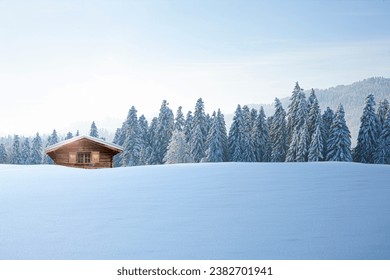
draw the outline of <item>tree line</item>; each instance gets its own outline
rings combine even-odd
[[[379,102],[377,110],[373,94],[367,96],[361,119],[361,123],[356,147],[351,148],[351,135],[345,120],[344,106],[339,105],[335,112],[328,107],[322,112],[314,90],[312,89],[308,99],[297,81],[286,112],[278,98],[274,101],[275,113],[267,118],[262,107],[258,110],[238,105],[234,113],[233,121],[228,131],[225,123],[224,116],[219,109],[210,115],[206,114],[202,97],[197,100],[194,111],[188,111],[185,116],[180,106],[174,114],[166,100],[162,102],[158,116],[148,122],[144,115],[138,117],[136,108],[132,106],[121,128],[117,128],[113,142],[123,147],[124,152],[114,157],[114,166],[128,166],[199,162],[296,162],[319,161],[352,161],[366,163],[390,164],[390,113],[389,102],[385,99]],[[50,158],[43,155],[42,141],[37,133],[30,146],[29,137],[21,143],[18,135],[14,136],[11,155],[7,155],[4,144],[0,144],[0,163],[29,164],[52,163]],[[46,147],[59,142],[55,129],[46,142]],[[94,121],[91,126],[90,136],[99,137]],[[74,136],[69,132],[66,139]]]

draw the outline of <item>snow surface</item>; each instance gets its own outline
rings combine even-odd
[[[223,163],[185,164],[92,170],[76,169],[58,166],[22,166],[0,165],[0,259],[390,259],[390,166],[323,162],[319,163]]]

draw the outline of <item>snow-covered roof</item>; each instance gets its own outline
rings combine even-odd
[[[70,143],[75,142],[79,140],[86,139],[113,150],[115,150],[122,153],[123,149],[121,146],[111,143],[105,141],[99,138],[94,137],[85,135],[80,135],[82,136],[77,136],[67,140],[62,141],[53,145],[49,146],[45,149],[45,153],[48,153],[56,150]]]

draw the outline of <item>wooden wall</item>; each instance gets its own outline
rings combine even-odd
[[[48,155],[54,160],[56,164],[60,165],[76,167],[83,168],[112,168],[112,158],[117,152],[88,140],[86,139],[82,139],[77,141],[70,143],[52,152],[49,152]],[[77,152],[91,152],[91,163],[85,164],[77,163]]]

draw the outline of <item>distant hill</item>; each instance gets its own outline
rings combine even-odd
[[[335,111],[340,103],[343,105],[346,113],[346,120],[352,136],[353,143],[355,144],[360,125],[360,119],[364,105],[365,99],[368,94],[374,94],[377,105],[382,100],[386,98],[390,101],[390,79],[381,77],[373,77],[353,83],[349,85],[340,85],[326,89],[315,89],[316,94],[322,111],[323,111],[328,107]],[[271,116],[274,112],[274,104],[249,104],[248,107],[259,109],[262,105],[267,116]],[[281,99],[281,101],[286,111],[290,102],[289,97]],[[305,91],[307,97],[308,97],[311,89]]]

